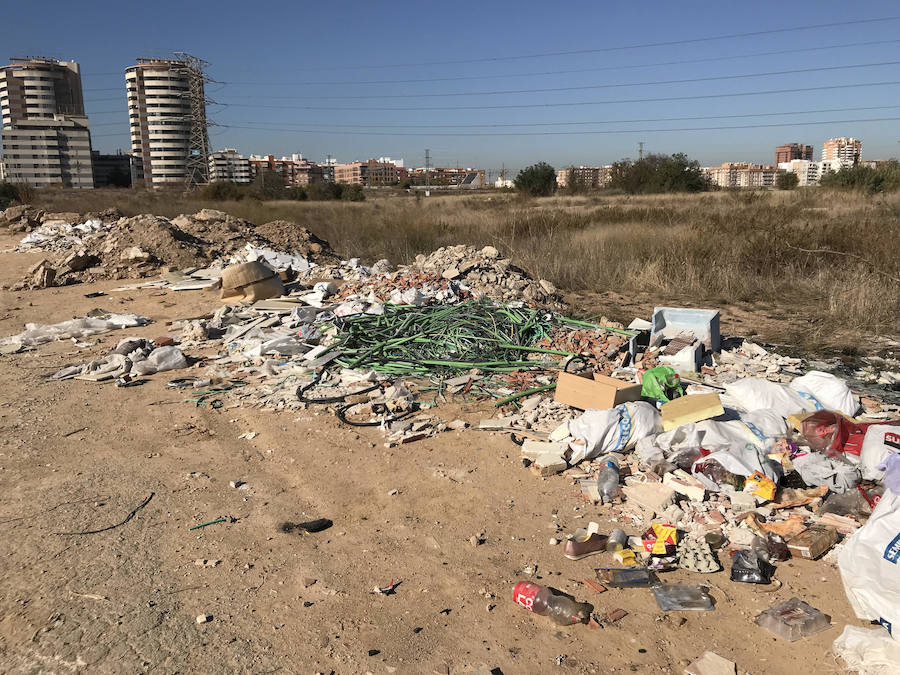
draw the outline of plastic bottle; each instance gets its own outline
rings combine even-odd
[[[588,603],[579,603],[566,596],[557,594],[550,588],[524,581],[519,581],[514,588],[513,597],[515,602],[528,610],[543,616],[548,616],[556,623],[560,625],[572,625],[578,623],[588,623],[594,607]]]
[[[614,553],[623,550],[627,544],[627,535],[623,530],[616,528],[611,531],[608,537],[606,545],[606,551]]]
[[[598,490],[603,504],[612,502],[613,499],[619,495],[619,478],[620,476],[618,467],[613,460],[608,459],[598,475]]]

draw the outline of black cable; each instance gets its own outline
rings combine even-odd
[[[480,96],[513,95],[539,93],[543,94],[587,90],[681,84],[765,77],[806,73],[867,68],[899,65],[900,60],[880,62],[783,70],[777,71],[724,75],[624,83],[606,83],[558,87],[509,90],[492,90],[486,91],[386,94],[304,96],[264,96],[268,99],[287,100],[356,100],[447,97]],[[246,95],[239,97],[259,99],[259,95]]]
[[[314,404],[321,404],[341,402],[345,400],[345,397],[365,394],[380,388],[380,384],[376,384],[370,387],[340,395],[314,399],[305,396],[305,392],[315,387],[319,382],[325,371],[324,368],[316,374],[310,383],[298,387],[296,391],[297,398],[302,402]]]
[[[754,91],[650,98],[573,102],[549,103],[481,105],[465,106],[413,107],[378,107],[366,106],[365,111],[440,112],[447,111],[505,109],[545,108],[659,102],[698,100],[777,94],[793,94],[805,92],[839,89],[898,85],[900,81],[883,81],[879,82],[855,83]],[[359,107],[286,106],[254,104],[226,103],[222,105],[233,107],[245,107],[257,109],[309,110],[333,112],[338,111],[359,111]]]
[[[767,128],[874,122],[897,121],[900,117],[873,118],[793,122],[747,125],[737,125],[702,127],[597,130],[513,132],[479,133],[451,132],[382,132],[344,131],[338,132],[344,135],[383,136],[434,137],[440,136],[455,137],[541,136],[596,135],[671,132],[707,131]],[[256,131],[276,131],[313,134],[322,134],[322,130],[306,129],[292,129],[272,127],[257,127],[223,124],[226,128]]]
[[[348,410],[358,404],[351,404],[336,409],[336,414],[339,420],[348,425],[360,427],[369,427],[380,426],[383,424],[390,424],[405,419],[417,411],[415,408],[390,418],[386,418],[378,421],[370,422],[358,422],[349,420],[346,416]]]
[[[330,67],[314,66],[293,69],[301,71],[308,70],[324,71],[331,70],[365,70],[408,67],[412,66],[429,67],[443,65],[455,65],[562,56],[570,56],[594,53],[604,53],[657,47],[672,46],[758,36],[796,31],[813,30],[825,28],[895,21],[900,20],[900,16],[889,16],[877,18],[853,20],[746,32],[696,38],[595,48],[514,55],[455,60],[393,63],[394,64],[335,66]]]
[[[697,59],[689,59],[649,63],[608,66],[582,69],[525,72],[519,73],[494,73],[479,75],[376,80],[354,80],[281,82],[271,81],[228,81],[223,84],[247,86],[340,86],[427,83],[525,77],[554,76],[559,75],[611,71],[703,63],[707,63],[712,60],[708,57]],[[767,56],[782,55],[847,48],[899,43],[900,39],[855,42],[791,49],[739,54],[717,55],[715,61],[749,59]],[[101,89],[87,89],[84,91],[101,91]]]
[[[468,129],[479,128],[505,128],[575,126],[632,123],[708,120],[753,118],[758,117],[770,117],[782,115],[807,115],[840,112],[880,110],[900,108],[900,104],[892,105],[848,107],[808,110],[782,111],[725,115],[709,115],[678,117],[616,119],[608,120],[585,120],[566,122],[537,122],[473,124],[445,124],[441,123],[423,124],[410,123],[332,124],[285,125],[299,129],[338,129],[407,128],[437,129],[458,128]],[[92,124],[91,127],[118,125],[128,126],[128,122],[117,122],[113,123]],[[276,122],[253,122],[258,125],[266,125],[281,124]]]

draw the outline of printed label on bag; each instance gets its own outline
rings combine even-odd
[[[900,557],[900,533],[898,533],[885,549],[883,556],[884,559],[894,564],[897,564]]]

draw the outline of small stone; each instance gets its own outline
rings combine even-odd
[[[309,577],[305,577],[302,579],[302,583],[305,589],[315,584],[318,581],[314,578]]]
[[[398,489],[393,489],[388,492],[389,497],[390,496],[398,495],[399,491]]]
[[[201,614],[196,617],[196,624],[203,624],[212,621],[213,617],[211,614]]]
[[[555,546],[559,544],[560,540],[556,538],[550,538],[549,541],[549,545],[551,546]]]
[[[229,484],[231,488],[239,488],[245,484],[244,481],[240,480],[231,480]]]
[[[375,656],[379,654],[381,650],[375,649],[371,649],[367,652],[369,657],[374,656]]]
[[[607,617],[610,622],[617,622],[629,614],[623,609],[618,608],[608,612]]]

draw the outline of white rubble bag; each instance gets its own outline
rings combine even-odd
[[[894,640],[888,632],[882,627],[870,629],[847,625],[842,633],[834,642],[832,648],[833,653],[842,658],[846,664],[848,671],[860,675],[893,675],[897,672],[900,661],[900,641]]]
[[[852,535],[838,555],[838,564],[846,594],[855,613],[859,618],[879,622],[896,640],[899,634],[894,636],[891,629],[896,626],[900,630],[900,496],[887,489],[866,524]]]
[[[763,409],[771,409],[784,418],[794,414],[819,410],[824,408],[813,396],[805,392],[798,392],[783,385],[760,378],[745,378],[725,386],[727,395],[748,411],[755,411]]]
[[[900,452],[900,426],[886,425],[874,425],[868,428],[865,434],[860,453],[860,468],[863,479],[881,481],[885,472],[877,468],[891,455]]]
[[[789,387],[802,396],[807,395],[812,397],[820,404],[823,409],[839,411],[851,418],[859,412],[860,404],[859,398],[852,393],[845,381],[829,373],[813,370],[800,377],[796,378],[790,383]]]
[[[574,465],[585,459],[590,459],[605,453],[620,452],[633,447],[640,439],[662,431],[661,416],[655,406],[645,402],[631,402],[621,404],[612,409],[600,410],[587,410],[579,417],[570,421],[568,425],[569,433],[575,440],[569,443],[573,454],[569,460],[570,465]]]

